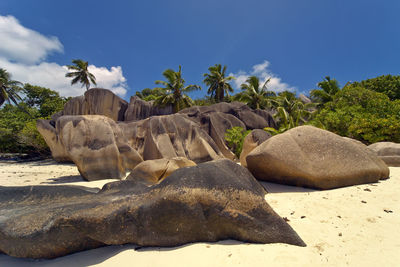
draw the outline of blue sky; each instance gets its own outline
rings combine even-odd
[[[206,91],[202,76],[210,66],[219,63],[227,65],[228,71],[237,77],[234,87],[238,88],[248,75],[254,74],[263,79],[273,76],[270,88],[277,91],[287,89],[306,93],[327,75],[337,79],[342,86],[348,81],[357,81],[385,74],[398,75],[400,58],[400,1],[340,0],[287,0],[271,1],[201,0],[107,1],[1,0],[0,5],[0,66],[10,71],[14,79],[49,87],[69,96],[82,94],[85,89],[69,86],[65,77],[65,65],[78,58],[89,61],[100,85],[112,89],[127,100],[135,91],[155,87],[154,80],[163,79],[162,72],[168,68],[176,69],[181,65],[186,82],[202,85],[203,90],[191,95],[196,98],[205,95]]]

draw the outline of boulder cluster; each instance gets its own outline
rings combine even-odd
[[[83,96],[76,97],[67,102],[63,111],[56,114],[49,120],[41,120],[37,121],[37,127],[51,150],[53,157],[56,161],[71,161],[75,163],[83,178],[88,180],[109,179],[120,179],[126,176],[126,172],[133,170],[141,161],[178,157],[183,157],[198,163],[224,158],[235,159],[235,155],[230,151],[225,140],[225,134],[226,130],[236,126],[240,126],[246,129],[255,129],[276,126],[272,114],[264,110],[253,110],[243,103],[236,102],[230,103],[221,103],[206,107],[191,107],[172,115],[172,107],[158,107],[135,96],[131,98],[129,103],[114,94],[110,90],[94,88],[85,92]]]
[[[271,113],[264,110],[253,110],[243,103],[221,103],[209,106],[191,107],[174,114],[171,107],[157,107],[136,97],[132,97],[129,104],[106,89],[90,89],[83,96],[70,99],[62,112],[54,115],[51,120],[38,120],[37,126],[57,161],[73,161],[84,179],[93,180],[114,178],[122,181],[108,183],[97,193],[76,187],[60,186],[0,187],[0,252],[17,257],[44,258],[53,258],[77,251],[108,245],[132,243],[142,246],[173,246],[198,241],[215,241],[223,239],[235,239],[247,242],[264,243],[282,242],[302,246],[306,245],[287,222],[274,212],[264,199],[266,192],[264,188],[257,180],[318,189],[328,189],[359,184],[376,182],[389,177],[389,169],[385,162],[396,162],[391,153],[397,149],[393,146],[369,148],[362,143],[310,126],[300,126],[273,137],[262,129],[266,127],[277,127]],[[244,141],[242,153],[239,160],[229,149],[225,140],[225,130],[238,126],[251,131]]]

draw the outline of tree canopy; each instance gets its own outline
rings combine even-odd
[[[208,89],[207,94],[210,94],[212,98],[214,98],[216,102],[220,102],[224,101],[224,96],[229,96],[229,92],[235,92],[229,83],[235,77],[231,76],[226,77],[226,72],[227,66],[222,67],[221,64],[216,64],[208,68],[209,72],[202,75],[205,77],[203,81],[209,88]]]
[[[247,103],[248,106],[254,109],[263,109],[272,106],[271,97],[276,96],[274,92],[267,90],[267,85],[271,79],[268,79],[264,82],[262,86],[261,86],[259,78],[255,76],[251,76],[247,78],[246,83],[242,84],[240,88],[244,91],[239,93],[235,99]]]
[[[90,87],[91,82],[92,84],[96,85],[96,80],[95,76],[91,73],[89,72],[88,67],[88,62],[80,59],[71,60],[74,65],[67,65],[68,69],[73,71],[67,73],[65,76],[68,77],[73,78],[71,82],[71,85],[78,83],[78,82],[82,84],[82,87],[85,86],[87,91]]]
[[[18,93],[20,92],[22,83],[18,81],[12,80],[11,79],[11,75],[4,69],[0,68],[0,106],[6,101],[8,101],[10,105],[12,101],[15,105],[18,105],[18,101],[22,100]]]
[[[362,87],[366,89],[373,90],[373,91],[386,94],[389,98],[391,100],[393,100],[400,99],[400,76],[384,75],[378,77],[361,81],[362,82],[356,82],[350,83],[345,86],[350,87],[348,86],[355,87]]]
[[[326,76],[324,80],[318,83],[317,86],[321,89],[315,89],[310,91],[310,95],[313,101],[318,103],[321,105],[333,100],[333,96],[340,91],[340,88],[338,83],[336,79],[331,79],[330,76]]]
[[[332,101],[326,104],[311,123],[315,125],[336,133],[340,135],[356,139],[368,144],[381,141],[385,141],[400,142],[400,100],[391,101],[387,95],[370,90],[360,86],[346,86],[334,96]]]
[[[168,69],[163,72],[163,76],[165,77],[167,81],[158,80],[154,83],[164,85],[164,87],[155,88],[152,90],[159,90],[163,93],[155,100],[156,105],[164,106],[169,104],[173,106],[174,112],[177,112],[182,109],[193,105],[193,101],[190,97],[185,94],[194,90],[201,90],[201,87],[197,85],[189,85],[185,86],[185,81],[182,77],[182,73],[181,66],[179,66],[179,69],[176,73],[173,69]]]
[[[25,84],[21,90],[24,97],[17,105],[7,104],[0,108],[0,152],[21,153],[38,153],[45,154],[49,153],[48,147],[36,128],[36,119],[49,119],[51,115],[63,109],[63,107],[67,99],[60,97],[58,93],[47,88]]]

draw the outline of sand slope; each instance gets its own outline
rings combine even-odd
[[[36,260],[18,259],[0,254],[0,266],[166,266],[313,266],[400,266],[400,168],[390,168],[391,173],[390,179],[374,184],[355,186],[325,191],[319,191],[267,183],[262,183],[270,193],[265,198],[278,214],[287,218],[289,223],[309,246],[304,248],[283,244],[248,244],[230,240],[214,243],[196,243],[174,248],[144,248],[136,251],[134,245],[104,247],[74,254],[52,260]],[[76,185],[96,188],[111,180],[88,182],[82,181],[75,166],[68,164],[56,164],[53,160],[27,163],[0,163],[0,186],[15,186],[39,184],[49,184]]]

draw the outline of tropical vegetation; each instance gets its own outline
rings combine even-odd
[[[203,82],[208,86],[207,94],[211,95],[217,103],[224,101],[225,97],[229,96],[229,92],[234,92],[234,88],[228,83],[235,78],[232,76],[226,76],[226,71],[227,67],[225,65],[223,68],[221,64],[216,64],[208,68],[209,72],[204,74],[204,78]]]
[[[155,88],[155,90],[159,90],[162,94],[156,98],[155,103],[162,106],[172,105],[175,113],[182,109],[193,105],[193,101],[186,93],[190,92],[194,90],[201,90],[201,87],[193,84],[185,86],[185,81],[182,77],[182,71],[180,65],[177,72],[171,69],[168,69],[163,72],[163,76],[165,77],[167,81],[158,80],[154,83],[163,85],[164,87]]]
[[[68,70],[72,70],[69,72],[64,76],[71,78],[73,78],[71,82],[71,86],[77,83],[81,83],[82,87],[86,86],[86,90],[89,90],[91,84],[96,85],[96,80],[95,76],[91,73],[90,73],[88,69],[88,65],[89,63],[80,59],[74,59],[76,60],[72,60],[73,65],[67,65]]]
[[[271,81],[268,79],[264,82],[262,86],[261,86],[259,78],[255,76],[251,76],[247,78],[246,83],[241,85],[242,92],[237,94],[234,99],[242,102],[247,103],[247,105],[253,109],[260,109],[271,108],[273,105],[273,98],[277,95],[272,91],[267,91],[267,84]]]
[[[7,100],[9,104],[13,103],[18,106],[18,102],[22,100],[18,93],[20,92],[22,83],[18,81],[12,80],[11,79],[11,75],[4,69],[0,68],[0,107]]]
[[[391,101],[387,95],[370,90],[360,86],[345,87],[334,96],[332,101],[327,103],[310,123],[341,135],[356,139],[367,144],[384,141],[400,142],[400,100]]]
[[[170,68],[163,72],[164,81],[158,80],[156,84],[161,86],[152,89],[148,88],[135,92],[137,96],[146,101],[153,101],[156,106],[172,105],[174,112],[193,105],[209,105],[224,101],[240,101],[255,109],[265,109],[272,113],[277,123],[277,128],[264,128],[272,134],[278,134],[300,125],[308,124],[323,128],[343,136],[351,137],[367,144],[382,141],[400,142],[400,76],[385,75],[357,82],[349,82],[341,89],[337,80],[328,76],[317,83],[318,89],[310,89],[310,99],[299,98],[294,92],[286,91],[276,93],[270,85],[270,79],[261,82],[257,76],[249,76],[241,86],[241,91],[231,95],[234,91],[230,83],[234,78],[226,74],[227,67],[220,64],[216,64],[208,69],[209,73],[203,74],[204,82],[208,88],[206,96],[192,100],[187,94],[194,90],[201,90],[200,86],[192,84],[186,85],[182,75],[182,69],[180,65],[177,72]],[[29,84],[23,84],[12,79],[10,74],[4,69],[0,69],[0,152],[29,152],[38,151],[44,154],[48,153],[48,147],[36,129],[36,119],[42,118],[47,119],[62,109],[67,100],[51,89]],[[81,60],[72,60],[73,65],[68,66],[70,71],[66,76],[72,78],[71,84],[80,83],[88,89],[92,84],[96,84],[95,77],[88,70],[88,62]],[[240,155],[244,138],[249,132],[245,129],[236,127],[228,130],[225,137],[228,145],[236,155]]]
[[[234,127],[232,128],[227,130],[225,134],[225,139],[227,142],[229,148],[233,151],[235,155],[239,158],[242,151],[244,139],[250,132],[250,130],[245,130],[244,128],[240,127]]]
[[[21,95],[25,95],[17,105],[6,103],[0,110],[0,152],[5,153],[25,153],[47,155],[50,153],[49,148],[36,128],[36,119],[50,119],[51,115],[63,109],[67,99],[62,97],[56,92],[47,88],[25,84],[20,90]]]
[[[321,89],[315,89],[310,91],[310,95],[313,101],[321,106],[328,102],[332,101],[335,94],[337,94],[340,90],[339,84],[338,83],[336,79],[331,79],[330,76],[326,76],[324,80],[318,83],[317,86]]]

